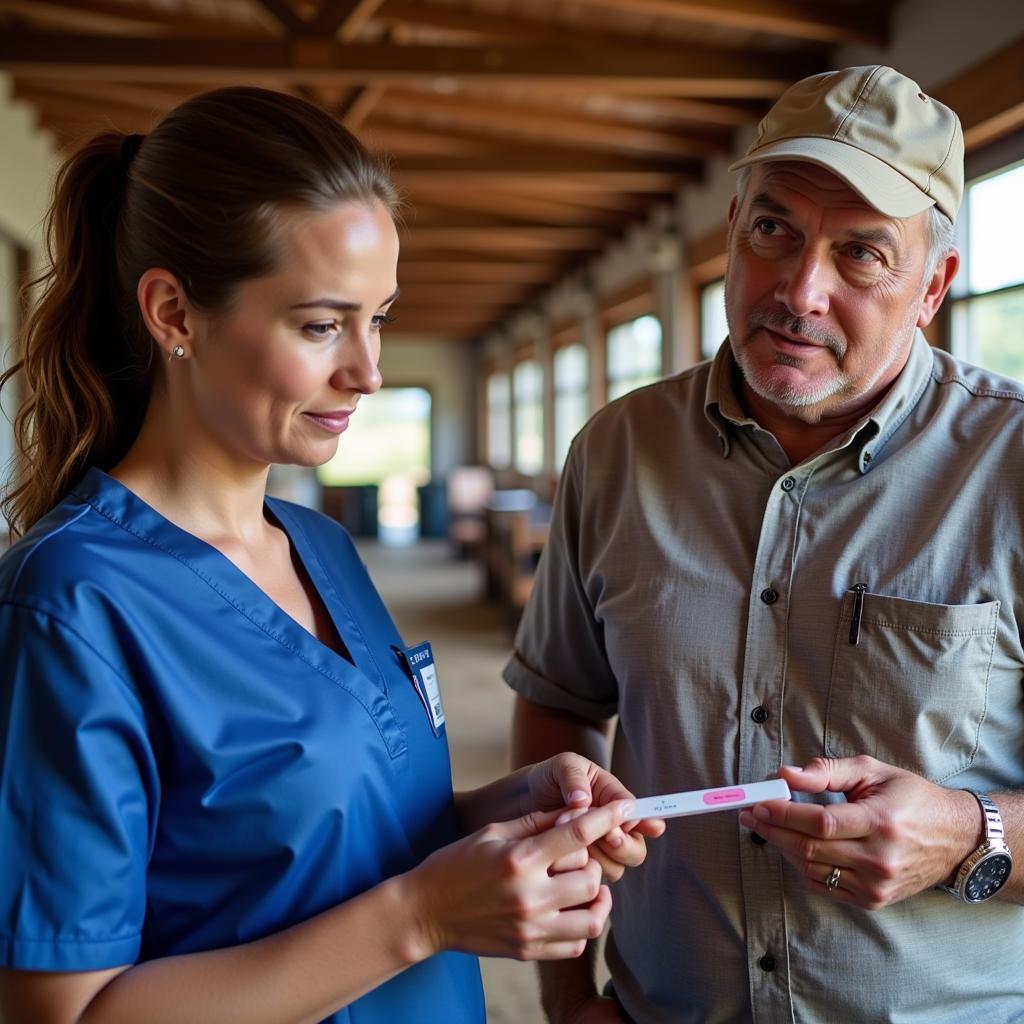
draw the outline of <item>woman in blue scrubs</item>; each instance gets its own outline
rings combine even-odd
[[[475,953],[543,959],[576,956],[603,925],[611,899],[600,878],[639,863],[662,822],[624,825],[630,796],[615,779],[580,756],[563,755],[466,794],[452,794],[443,714],[430,688],[429,648],[407,650],[343,529],[315,512],[264,496],[271,463],[317,466],[332,457],[361,396],[377,391],[380,332],[398,292],[395,190],[354,138],[323,112],[299,99],[258,89],[232,88],[195,97],[167,115],[148,137],[101,135],[70,159],[60,173],[48,233],[52,261],[13,371],[22,381],[18,474],[3,506],[17,539],[0,568],[0,1021],[104,1022],[480,1022],[485,1014]]]

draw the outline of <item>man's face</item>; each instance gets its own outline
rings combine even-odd
[[[796,162],[755,164],[743,199],[730,210],[729,264],[726,279],[726,307],[733,352],[750,391],[788,416],[810,423],[868,408],[901,371],[908,357],[916,325],[927,323],[925,265],[928,242],[927,212],[905,219],[890,218],[873,209],[840,179],[815,165]]]

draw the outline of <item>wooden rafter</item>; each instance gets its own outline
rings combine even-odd
[[[316,83],[413,82],[455,76],[468,80],[557,84],[565,81],[602,89],[701,97],[776,96],[784,87],[811,70],[821,70],[818,60],[786,58],[736,51],[724,56],[697,49],[618,48],[605,51],[544,48],[486,48],[419,46],[396,47],[380,44],[343,45],[329,40],[251,41],[196,39],[185,48],[171,41],[13,31],[0,38],[0,66],[21,75],[62,77],[129,76],[142,81],[163,81],[182,77],[214,82],[252,80]]]
[[[972,150],[1024,126],[1024,36],[1013,41],[1001,50],[987,57],[983,64],[972,67],[955,77],[936,92],[936,98],[957,111],[962,123],[966,150]]]
[[[143,4],[128,5],[107,0],[0,0],[0,13],[11,13],[30,17],[51,26],[88,32],[102,31],[125,35],[141,32],[163,36],[178,35],[216,34],[226,37],[267,37],[263,22],[198,16],[187,10],[175,10]]]
[[[305,30],[306,24],[287,0],[257,0],[258,4],[264,8],[287,33],[296,33]]]
[[[582,0],[583,5],[627,11],[632,14],[642,13],[712,25],[758,31],[832,44],[863,43],[884,47],[889,36],[885,19],[879,17],[875,9],[859,10],[832,4],[794,0]]]
[[[310,26],[313,32],[329,35],[338,35],[343,41],[350,41],[356,38],[367,22],[372,18],[382,0],[325,0]]]
[[[375,118],[374,124],[414,119],[422,124],[425,113],[445,121],[445,130],[451,130],[453,123],[473,131],[500,138],[523,136],[539,139],[557,145],[573,144],[591,149],[667,156],[700,156],[729,152],[729,130],[691,129],[685,132],[654,129],[627,123],[615,118],[560,112],[518,104],[476,101],[460,96],[447,96],[406,90],[389,92],[386,116]]]
[[[380,100],[385,90],[380,86],[371,84],[358,86],[349,90],[347,95],[335,108],[333,112],[344,125],[352,131],[358,130]]]

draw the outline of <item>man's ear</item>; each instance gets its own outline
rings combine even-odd
[[[951,249],[944,259],[940,259],[922,297],[917,323],[918,327],[923,328],[930,324],[938,310],[956,274],[960,261],[957,249]]]
[[[137,286],[137,299],[142,317],[149,333],[169,360],[173,352],[180,357],[193,355],[196,331],[195,310],[186,295],[180,280],[172,273],[162,268],[151,268],[142,275]]]
[[[734,194],[730,200],[727,217],[728,224],[731,226],[735,218],[738,207],[738,197]]]

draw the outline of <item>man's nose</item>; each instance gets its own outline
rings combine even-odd
[[[779,281],[774,296],[777,301],[785,305],[794,316],[802,316],[827,313],[829,308],[829,290],[831,282],[832,268],[824,256],[806,248],[784,264],[782,276]]]

